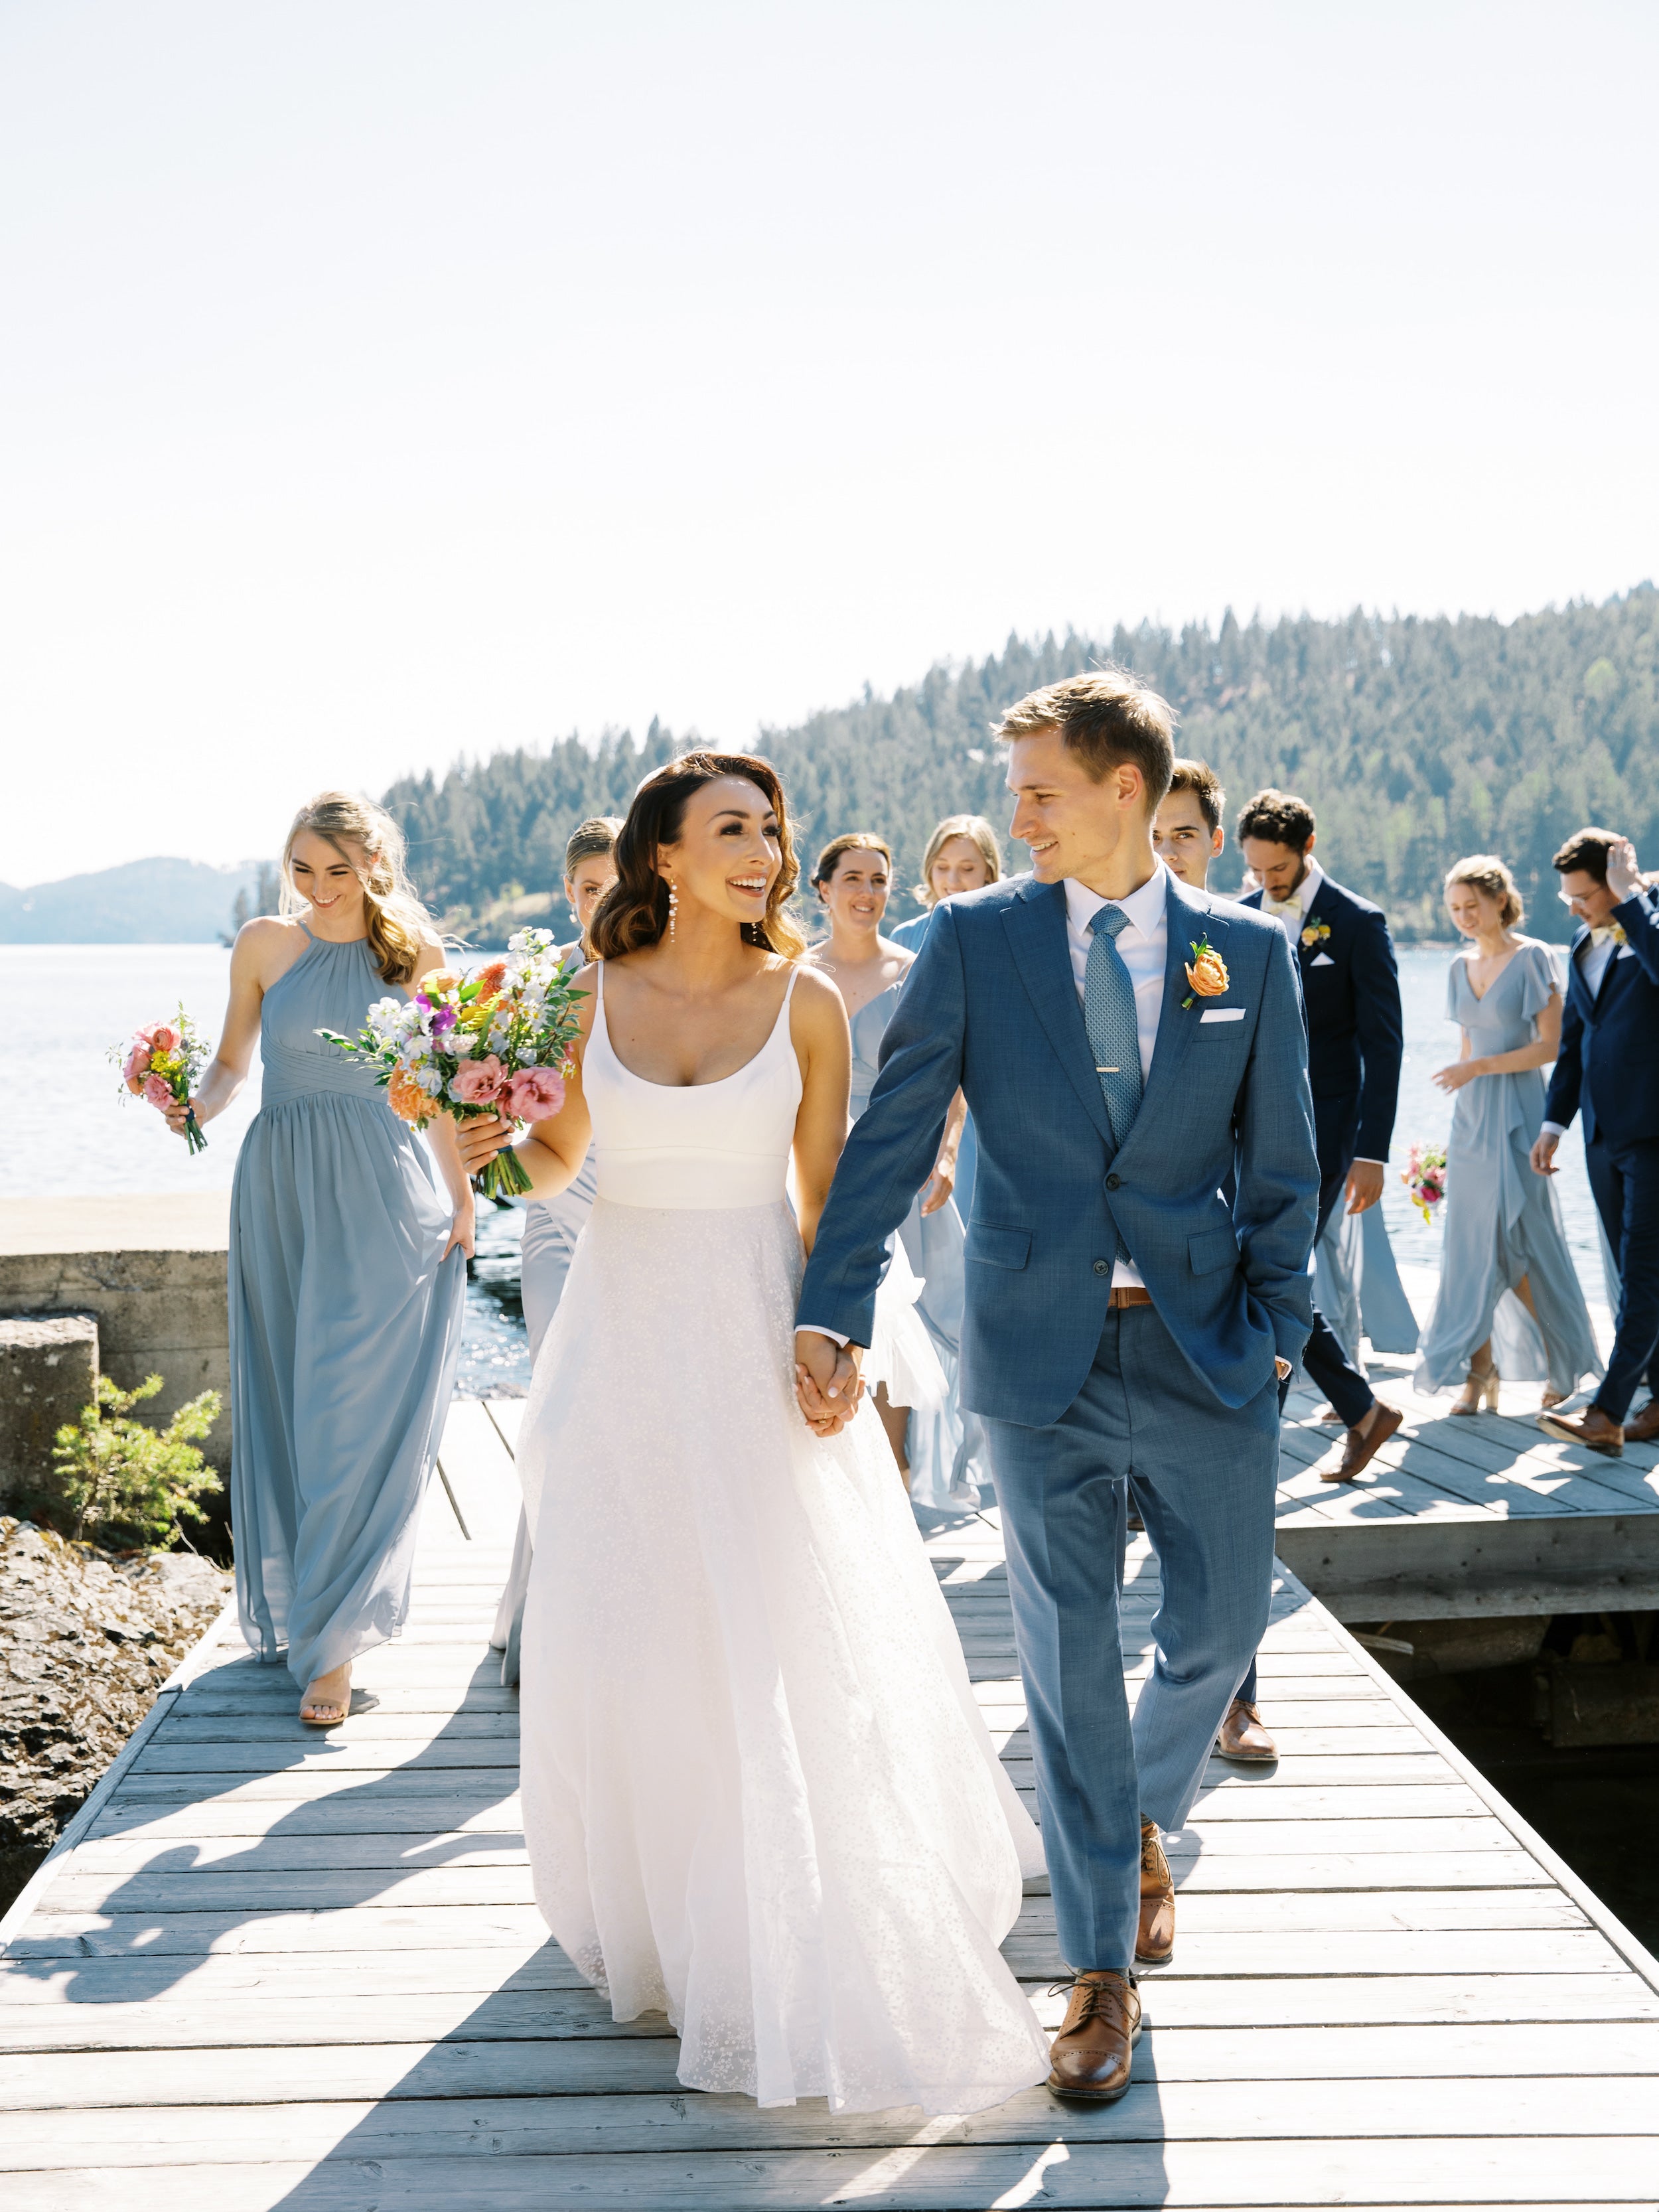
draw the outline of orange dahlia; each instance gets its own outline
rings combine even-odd
[[[388,1085],[388,1101],[394,1114],[405,1121],[417,1126],[428,1118],[432,1111],[432,1102],[410,1070],[399,1065],[393,1072]]]

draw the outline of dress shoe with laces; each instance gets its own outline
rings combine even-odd
[[[1551,1434],[1603,1455],[1621,1456],[1626,1431],[1598,1406],[1592,1404],[1574,1416],[1553,1411],[1539,1413],[1537,1425]]]
[[[1141,1822],[1140,1896],[1135,1956],[1138,1963],[1157,1966],[1165,1965],[1172,1959],[1175,1937],[1175,1889],[1170,1868],[1154,1822]]]
[[[1233,1761],[1258,1763],[1274,1762],[1279,1755],[1274,1740],[1261,1722],[1257,1706],[1239,1698],[1234,1698],[1216,1738],[1215,1750],[1218,1755]]]
[[[1623,1440],[1627,1443],[1643,1444],[1659,1443],[1659,1395],[1652,1396],[1638,1414],[1623,1425]]]
[[[1402,1411],[1379,1400],[1376,1401],[1369,1428],[1350,1427],[1346,1432],[1342,1459],[1336,1469],[1322,1470],[1321,1480],[1328,1482],[1353,1480],[1369,1463],[1381,1446],[1396,1433],[1406,1419]]]
[[[1102,1970],[1079,1973],[1070,1984],[1054,1984],[1050,1994],[1066,1988],[1069,1998],[1064,2022],[1051,2047],[1051,2071],[1046,2085],[1055,2096],[1102,2103],[1117,2100],[1129,2087],[1134,2045],[1141,2033],[1141,2004],[1132,1976],[1118,1971]]]

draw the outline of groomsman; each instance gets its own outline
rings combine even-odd
[[[1345,1191],[1348,1213],[1362,1213],[1380,1200],[1394,1125],[1403,1049],[1403,1024],[1394,949],[1382,910],[1329,879],[1315,857],[1316,819],[1305,800],[1269,787],[1255,795],[1239,815],[1237,831],[1244,858],[1262,887],[1242,901],[1280,921],[1297,957],[1304,1000],[1321,1183],[1316,1242]],[[1303,1364],[1347,1430],[1341,1462],[1323,1480],[1353,1480],[1402,1424],[1403,1413],[1377,1400],[1316,1308]]]
[[[1650,1397],[1633,1423],[1624,1421],[1632,1400],[1659,1346],[1659,911],[1638,871],[1631,841],[1605,829],[1585,828],[1556,852],[1552,864],[1561,876],[1560,895],[1580,925],[1572,945],[1560,1045],[1530,1164],[1540,1174],[1554,1174],[1554,1152],[1575,1115],[1583,1112],[1587,1170],[1601,1220],[1619,1266],[1621,1285],[1613,1351],[1594,1401],[1577,1417],[1552,1410],[1539,1418],[1546,1430],[1599,1453],[1620,1456],[1626,1439],[1648,1443],[1659,1438],[1659,1398]]]
[[[1224,793],[1214,771],[1206,763],[1177,757],[1170,787],[1154,818],[1152,841],[1154,850],[1176,877],[1195,890],[1206,891],[1209,866],[1224,848]],[[1216,1739],[1216,1752],[1230,1760],[1251,1764],[1275,1762],[1278,1753],[1275,1741],[1262,1723],[1257,1704],[1257,1668],[1255,1656],[1229,1707]]]

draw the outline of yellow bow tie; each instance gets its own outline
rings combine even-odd
[[[1615,923],[1592,927],[1590,933],[1591,943],[1597,947],[1608,943],[1622,948],[1628,942],[1623,926]]]
[[[1266,902],[1269,913],[1275,917],[1285,913],[1301,913],[1303,905],[1300,893],[1294,893],[1285,900],[1276,900],[1269,895]]]

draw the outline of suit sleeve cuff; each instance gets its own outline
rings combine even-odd
[[[1559,1139],[1567,1133],[1565,1126],[1546,1119],[1540,1125],[1540,1135],[1553,1135]]]
[[[1369,1156],[1356,1154],[1351,1164],[1370,1164],[1386,1168],[1387,1160]]]
[[[817,1334],[843,1347],[852,1340],[842,1333],[802,1321],[797,1323],[797,1333],[804,1332]]]

